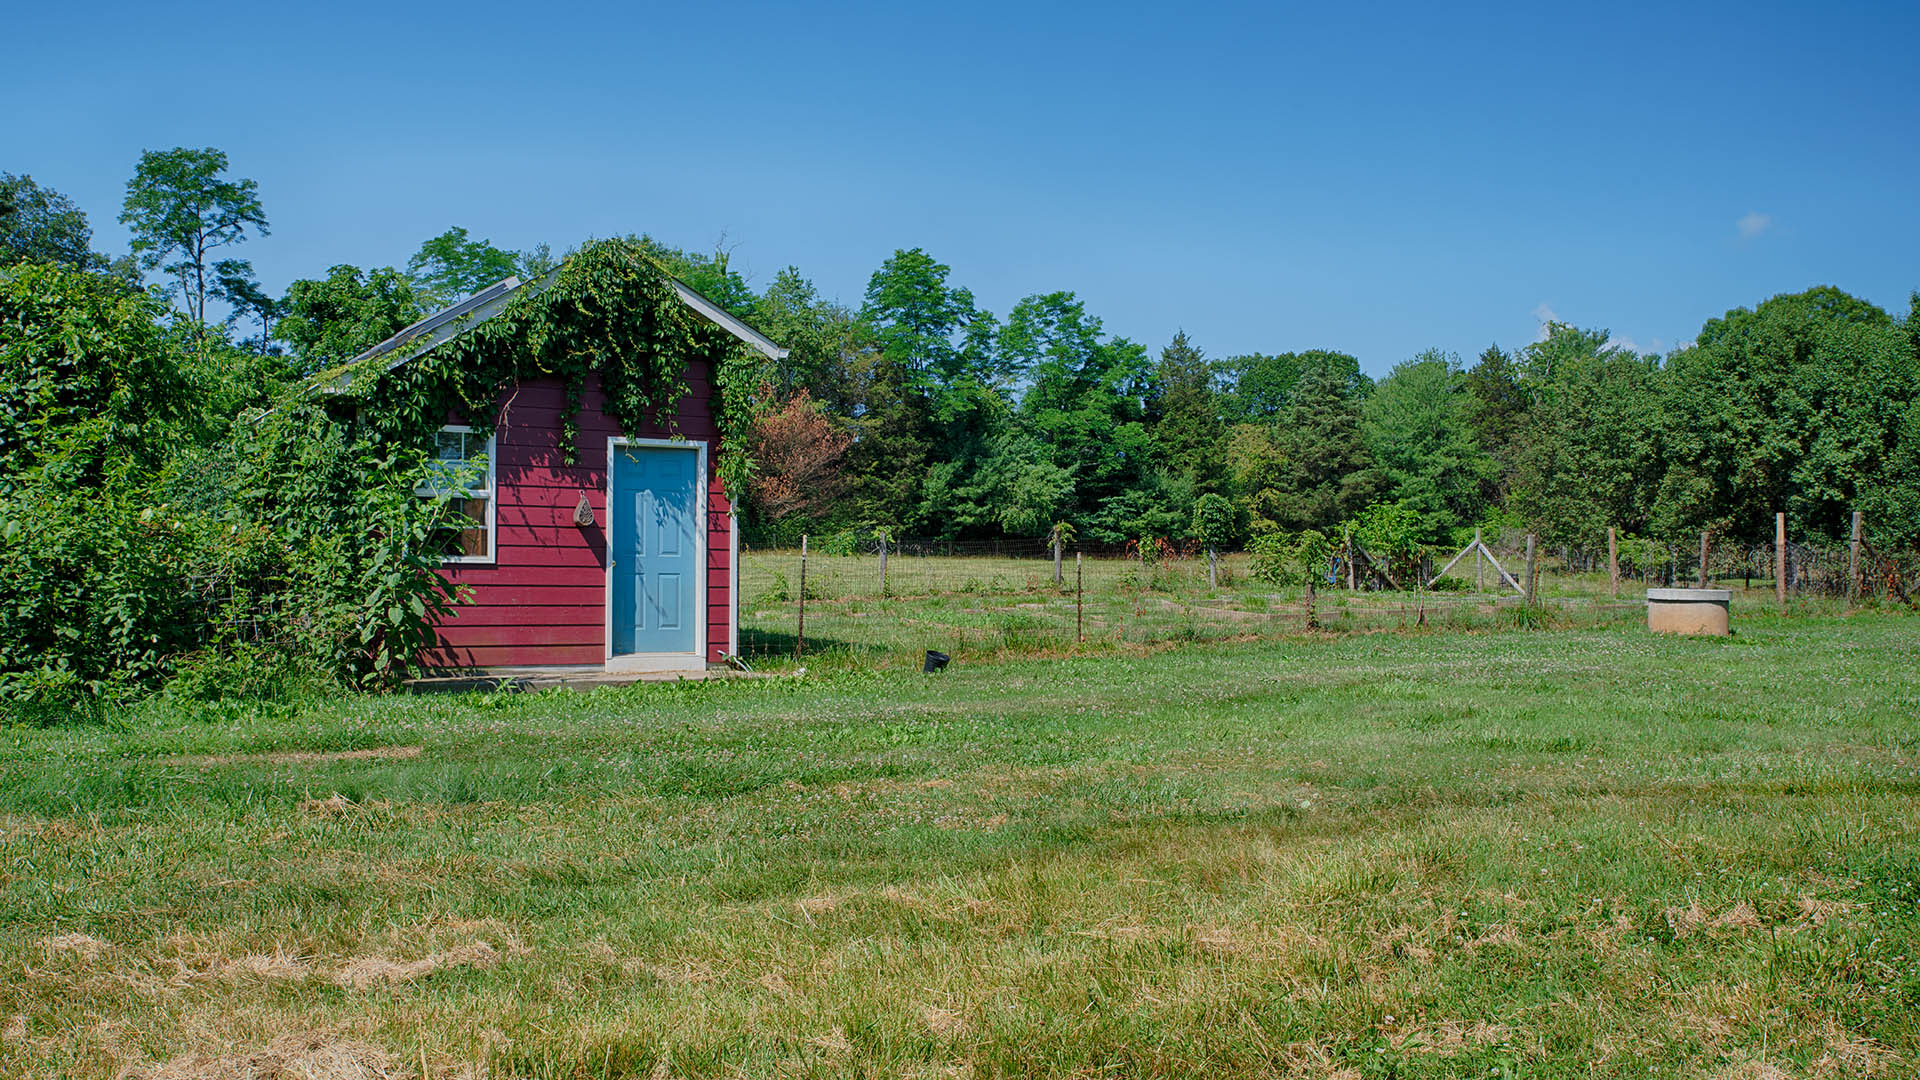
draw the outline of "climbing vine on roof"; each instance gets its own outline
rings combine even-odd
[[[736,448],[746,445],[744,426],[752,421],[753,363],[733,336],[679,302],[668,275],[638,243],[620,239],[589,242],[548,276],[519,290],[496,315],[477,321],[455,337],[389,371],[379,356],[362,363],[346,393],[359,407],[359,421],[379,440],[425,447],[451,411],[486,433],[500,421],[495,406],[500,391],[518,381],[546,376],[560,381],[568,394],[561,446],[569,464],[578,454],[577,413],[590,377],[599,375],[608,413],[624,430],[637,431],[651,423],[672,431],[677,406],[689,389],[684,378],[690,364],[705,360],[715,394],[714,413],[723,441],[718,470],[730,486],[743,479],[750,466]]]

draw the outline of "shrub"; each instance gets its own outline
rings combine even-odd
[[[0,695],[35,709],[71,706],[79,697],[124,698],[165,678],[171,655],[196,646],[202,635],[202,617],[185,586],[198,547],[192,524],[162,507],[142,507],[138,493],[122,485],[66,488],[36,476],[0,497],[0,579],[7,582],[7,600],[0,604],[0,671],[12,676],[0,684]]]

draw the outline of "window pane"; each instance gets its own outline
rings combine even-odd
[[[484,558],[491,555],[488,545],[487,514],[488,500],[482,498],[462,500],[459,511],[474,523],[460,529],[459,544],[460,554]]]
[[[463,461],[468,459],[465,449],[466,432],[440,431],[437,436],[436,457],[444,461]]]

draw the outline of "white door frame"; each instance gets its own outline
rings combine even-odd
[[[605,504],[607,509],[605,585],[603,607],[604,666],[608,672],[681,671],[705,671],[708,643],[708,527],[707,442],[700,440],[609,436],[607,442]],[[615,453],[620,447],[679,450],[696,453],[696,535],[697,559],[696,604],[697,610],[695,650],[691,652],[625,654],[616,658],[612,652],[612,605],[615,558],[612,546],[613,533]]]

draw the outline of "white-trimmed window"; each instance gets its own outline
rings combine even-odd
[[[453,492],[447,506],[449,516],[443,528],[445,563],[490,563],[494,561],[496,530],[495,467],[495,437],[481,436],[465,425],[447,425],[438,431],[434,459],[435,478],[415,491],[420,496],[437,496],[445,492]]]

